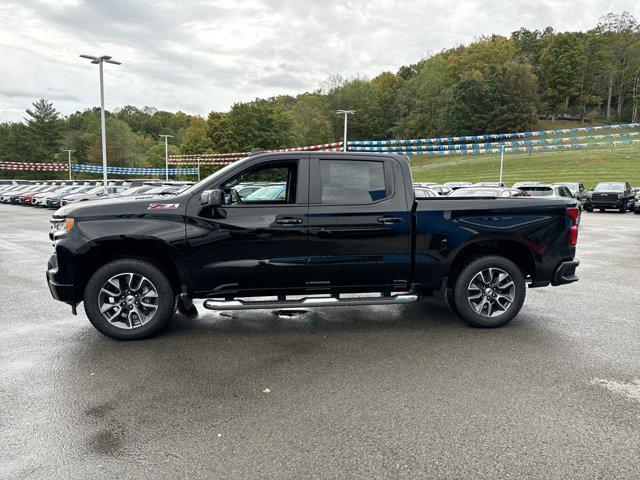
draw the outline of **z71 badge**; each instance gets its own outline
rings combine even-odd
[[[163,209],[176,209],[178,208],[180,204],[178,203],[152,203],[148,205],[148,210]]]

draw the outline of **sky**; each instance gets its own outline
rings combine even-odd
[[[400,66],[410,64],[438,51],[494,33],[507,35],[523,26],[533,30],[551,26],[558,31],[586,30],[595,26],[603,14],[627,10],[640,19],[640,3],[636,0],[496,0],[492,1],[466,0],[370,0],[366,1],[292,0],[195,1],[181,0],[0,0],[0,104],[0,121],[20,121],[35,98],[48,98],[64,116],[99,104],[98,68],[78,55],[110,55],[123,65],[105,65],[105,101],[108,111],[127,105],[145,106],[206,116],[211,110],[226,111],[236,102],[283,94],[294,94],[317,89],[331,75],[373,77],[385,70],[395,72]]]

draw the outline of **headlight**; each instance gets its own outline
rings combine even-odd
[[[64,235],[70,231],[73,227],[74,223],[74,219],[70,218],[58,219],[56,218],[51,220],[51,233],[53,238],[58,238]]]

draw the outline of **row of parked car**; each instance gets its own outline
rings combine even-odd
[[[141,196],[156,196],[176,194],[189,187],[193,182],[169,182],[134,180],[127,181],[110,181],[105,191],[103,183],[94,181],[4,181],[0,185],[0,202],[52,208],[58,208],[67,204],[118,197]]]
[[[544,196],[546,197],[573,198],[577,201],[579,206],[589,212],[595,210],[604,211],[610,209],[619,210],[622,214],[628,210],[640,215],[640,187],[633,187],[627,182],[600,182],[593,189],[587,190],[581,182],[564,182],[549,184],[538,182],[517,182],[511,187],[507,187],[503,182],[481,182],[473,184],[469,182],[449,182],[442,184],[427,182],[417,182],[414,186],[417,198],[425,198],[442,196],[455,197],[492,197],[499,198]]]

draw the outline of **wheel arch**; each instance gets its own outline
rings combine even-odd
[[[174,249],[167,247],[165,243],[159,240],[150,238],[128,238],[119,237],[115,239],[110,239],[94,242],[92,246],[78,256],[74,284],[82,288],[97,269],[109,262],[125,258],[134,258],[143,260],[153,264],[166,274],[176,294],[181,292],[182,285],[188,285],[187,275],[179,260],[178,252]]]
[[[467,264],[474,259],[482,256],[495,255],[504,257],[515,263],[522,272],[525,278],[535,279],[536,269],[536,264],[533,253],[529,246],[517,240],[500,238],[498,239],[479,239],[462,246],[451,260],[449,268],[449,273],[447,281],[448,286],[453,286],[458,275]]]

